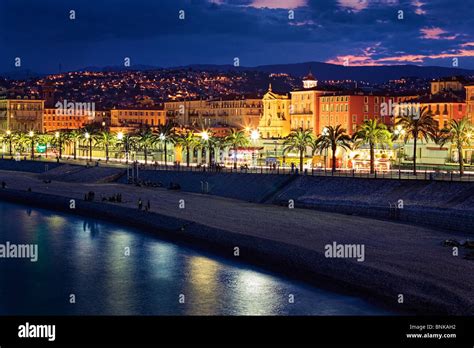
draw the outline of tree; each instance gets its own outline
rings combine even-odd
[[[176,140],[179,145],[186,150],[186,162],[188,168],[190,165],[190,150],[197,146],[198,141],[193,131],[189,130],[185,132],[178,135]]]
[[[106,162],[110,161],[109,160],[109,147],[114,145],[115,141],[115,136],[114,134],[107,131],[108,130],[103,130],[94,137],[96,143],[100,144],[100,145],[105,147],[106,157]]]
[[[383,123],[379,123],[376,119],[366,121],[361,125],[360,125],[357,131],[353,136],[353,142],[362,142],[368,144],[370,149],[370,172],[372,175],[375,171],[375,159],[374,150],[376,145],[391,145],[391,134]]]
[[[338,147],[340,147],[347,150],[351,148],[351,137],[345,133],[347,132],[340,124],[335,127],[329,126],[325,128],[325,131],[315,140],[313,148],[313,152],[317,151],[320,153],[325,150],[331,149],[332,153],[332,171],[335,172],[336,170],[336,152]]]
[[[73,158],[76,159],[77,159],[77,152],[78,142],[83,138],[83,134],[80,129],[75,129],[70,132],[69,133],[66,139],[67,144],[72,143],[73,145]]]
[[[444,130],[444,136],[439,137],[438,143],[442,146],[447,142],[451,142],[456,148],[458,154],[458,158],[460,175],[461,177],[464,173],[464,167],[463,150],[465,146],[470,146],[473,135],[473,126],[467,117],[465,117],[458,121],[451,119],[448,129]]]
[[[312,146],[315,139],[311,129],[304,130],[300,128],[291,132],[283,142],[284,150],[283,148],[283,153],[290,151],[299,151],[299,169],[301,173],[303,170],[303,159],[307,149],[307,147]]]
[[[419,111],[419,115],[413,115],[409,114],[400,116],[395,125],[400,125],[405,131],[405,144],[409,139],[413,139],[414,143],[413,152],[413,174],[416,175],[417,173],[416,163],[417,155],[417,144],[418,140],[423,140],[427,141],[431,138],[436,134],[437,124],[432,115],[431,112],[429,112],[427,107],[422,107]]]
[[[162,125],[160,125],[158,127],[159,140],[163,142],[164,144],[165,166],[167,166],[167,144],[170,143],[174,143],[176,135],[175,132],[173,123],[169,121]]]
[[[154,146],[154,145],[157,141],[157,139],[149,127],[145,127],[140,130],[136,135],[137,140],[137,144],[142,151],[143,149],[144,155],[145,164],[147,164],[148,154],[148,150]]]
[[[241,131],[242,130],[231,129],[230,134],[226,135],[225,141],[233,148],[234,156],[234,169],[237,169],[237,161],[238,147],[243,147],[247,146],[251,142],[250,141],[246,135],[245,132]]]
[[[52,134],[44,133],[38,135],[38,140],[41,145],[42,142],[45,146],[45,158],[48,158],[48,144],[52,143],[53,141],[54,136]]]

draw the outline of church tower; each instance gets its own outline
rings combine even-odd
[[[318,82],[313,75],[310,68],[308,75],[303,78],[303,87],[306,89],[314,88],[317,87],[317,82]]]

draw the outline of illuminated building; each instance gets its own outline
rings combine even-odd
[[[143,125],[147,125],[151,127],[155,127],[166,123],[166,114],[165,110],[158,108],[144,108],[140,109],[134,108],[129,109],[125,108],[119,109],[112,109],[110,113],[110,123],[112,127],[130,127]]]
[[[326,93],[326,92],[317,88],[317,81],[314,77],[311,72],[303,79],[303,89],[299,90],[291,91],[291,106],[290,110],[291,118],[291,129],[312,129],[316,135],[317,130],[325,126],[320,127],[319,109],[320,97]]]
[[[249,127],[254,128],[258,126],[262,113],[262,100],[258,98],[239,97],[235,98],[225,98],[206,100],[189,100],[165,102],[164,107],[168,118],[181,125],[190,126],[210,127],[223,125],[238,128],[242,128]]]
[[[437,94],[422,97],[413,101],[420,103],[420,108],[426,107],[438,124],[439,129],[448,127],[451,120],[461,120],[466,114],[467,109],[465,100],[457,95],[437,93]]]
[[[50,132],[58,130],[67,130],[78,129],[82,128],[89,123],[94,122],[95,118],[95,111],[81,110],[77,109],[75,110],[66,110],[59,108],[45,108],[43,114],[43,132]]]
[[[263,103],[263,115],[259,122],[258,129],[262,135],[262,137],[267,139],[272,138],[282,138],[287,136],[290,132],[290,106],[291,100],[287,95],[283,95],[273,92],[270,83],[268,91],[263,97],[262,101]]]
[[[465,85],[466,93],[466,113],[472,123],[474,123],[474,82],[473,84],[469,84]]]
[[[457,77],[446,77],[448,78],[443,78],[432,81],[430,85],[431,85],[431,94],[433,95],[439,93],[451,91],[462,91],[463,89],[463,80]]]
[[[42,118],[44,106],[44,100],[40,100],[26,97],[22,98],[18,97],[15,99],[0,99],[0,129],[4,131],[8,130],[13,131],[19,131],[26,132],[30,131],[39,132],[43,132]]]

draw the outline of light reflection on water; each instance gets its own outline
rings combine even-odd
[[[390,314],[360,299],[319,289],[245,265],[239,264],[168,242],[163,241],[149,235],[103,222],[0,202],[0,243],[39,243],[39,259],[37,263],[22,259],[0,259],[0,315],[94,314],[101,315],[320,315],[380,315]],[[70,294],[75,294],[76,304],[69,303]],[[289,295],[294,294],[295,302],[289,303]],[[182,293],[185,303],[179,303],[179,297]],[[130,249],[130,254],[126,256],[126,248]]]

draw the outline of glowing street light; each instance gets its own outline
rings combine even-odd
[[[60,137],[60,133],[61,132],[57,131],[55,133],[55,138],[58,140],[59,144],[59,159],[63,158],[62,157],[62,139]]]
[[[124,136],[123,132],[119,132],[117,135],[117,139],[120,140],[122,140]]]
[[[255,129],[251,131],[250,136],[250,137],[252,141],[256,141],[260,138],[260,134],[258,130]]]
[[[34,160],[34,133],[33,131],[29,131],[28,135],[30,136],[31,140],[31,159]]]
[[[87,140],[89,140],[89,161],[92,161],[92,140],[91,136],[89,132],[86,132],[85,135],[84,135]]]
[[[406,132],[403,128],[402,125],[398,125],[394,131],[394,133],[397,137],[397,142],[399,143],[398,154],[398,159],[399,179],[401,176],[401,147],[402,139]]]
[[[209,133],[207,131],[203,131],[201,134],[202,139],[206,141],[210,140],[209,139]]]
[[[327,166],[328,148],[329,147],[325,147],[324,165],[324,169],[326,172]],[[324,127],[322,130],[322,136],[326,137],[329,136],[329,131],[327,127]]]

